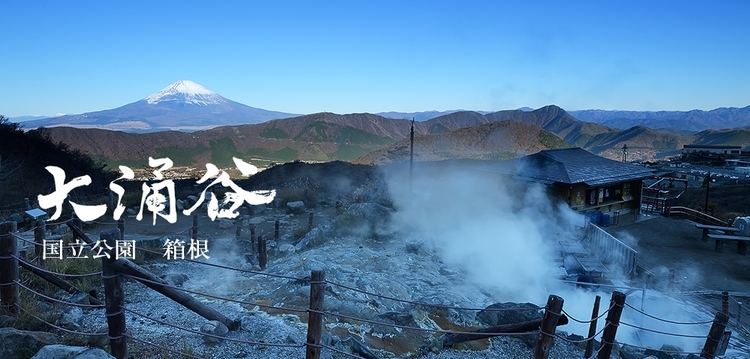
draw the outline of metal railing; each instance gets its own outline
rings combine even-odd
[[[637,273],[638,252],[634,249],[624,243],[594,224],[588,223],[586,228],[583,242],[592,253],[603,263],[609,263],[617,265],[623,269],[625,275],[631,277],[635,277]]]

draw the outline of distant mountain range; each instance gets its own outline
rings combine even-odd
[[[354,160],[365,163],[392,162],[403,158],[404,143],[408,138],[411,119],[415,119],[417,158],[425,160],[466,158],[479,159],[501,159],[565,146],[580,147],[609,158],[622,159],[622,146],[627,145],[629,160],[657,158],[678,154],[685,144],[735,145],[750,146],[750,108],[724,108],[707,111],[666,111],[652,112],[591,110],[567,112],[559,107],[552,105],[533,110],[529,108],[491,112],[466,111],[388,112],[377,114],[347,114],[319,113],[301,116],[250,107],[227,99],[191,81],[179,81],[146,98],[115,109],[26,121],[22,124],[26,129],[44,126],[48,136],[111,164],[145,165],[148,157],[171,157],[176,165],[194,166],[210,162],[219,165],[231,165],[231,157],[243,158],[260,166],[299,159],[307,161]]]
[[[713,129],[734,129],[750,127],[750,106],[742,108],[719,108],[708,111],[699,110],[683,111],[614,111],[594,110],[570,111],[569,113],[579,120],[598,123],[612,128],[624,129],[636,126],[643,126],[658,130],[687,134]]]
[[[344,160],[365,163],[391,162],[403,159],[405,144],[408,139],[411,120],[391,119],[371,114],[348,114],[319,113],[290,118],[267,121],[263,123],[220,127],[191,133],[171,131],[138,134],[96,129],[82,129],[67,127],[45,128],[46,133],[54,140],[62,142],[115,166],[119,164],[141,166],[146,164],[148,157],[170,157],[176,165],[197,166],[210,162],[218,166],[232,166],[231,157],[238,157],[264,168],[271,162]],[[415,124],[417,159],[429,160],[465,158],[482,159],[499,159],[533,153],[543,149],[566,147],[581,147],[609,158],[622,159],[621,149],[626,143],[630,160],[656,158],[677,154],[685,144],[723,144],[750,145],[750,130],[706,131],[690,136],[661,132],[642,126],[621,130],[578,120],[559,107],[551,105],[530,112],[519,110],[502,111],[486,114],[469,111],[452,113]]]
[[[450,110],[448,111],[434,111],[412,112],[409,113],[405,112],[381,112],[376,114],[387,118],[398,119],[405,119],[409,120],[413,119],[418,122],[426,121],[440,116],[447,115],[453,113],[467,111],[465,110]],[[490,113],[490,111],[473,111],[478,113],[485,114]]]
[[[42,126],[47,127],[64,126],[118,130],[133,132],[149,132],[170,130],[193,131],[227,125],[265,122],[272,119],[292,117],[297,115],[287,113],[271,111],[252,107],[229,100],[191,81],[183,80],[174,83],[146,98],[114,109],[86,113],[78,115],[67,115],[23,122],[24,128],[30,129]]]

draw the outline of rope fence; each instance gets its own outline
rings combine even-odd
[[[714,353],[720,338],[714,337],[718,327],[722,333],[727,321],[718,315],[713,321],[683,322],[658,317],[625,303],[625,294],[615,291],[608,307],[604,312],[592,314],[592,319],[586,320],[575,318],[562,308],[563,299],[552,294],[546,306],[502,308],[487,307],[483,308],[428,303],[385,295],[364,290],[334,281],[324,279],[324,273],[313,271],[309,277],[303,277],[270,273],[263,271],[241,269],[226,265],[191,259],[183,260],[193,264],[266,277],[296,281],[310,286],[310,308],[300,308],[257,303],[180,287],[123,267],[114,257],[107,260],[102,260],[102,271],[82,274],[66,274],[48,270],[38,265],[30,264],[34,270],[53,276],[80,278],[99,275],[104,283],[107,305],[74,303],[49,296],[33,289],[16,278],[9,282],[0,277],[0,287],[16,286],[36,297],[56,303],[92,309],[106,308],[105,316],[109,325],[122,319],[121,331],[113,335],[72,331],[48,322],[21,307],[17,298],[6,297],[3,290],[2,303],[14,303],[13,307],[54,328],[74,334],[98,336],[108,335],[112,343],[119,339],[124,346],[124,338],[156,348],[185,356],[189,355],[148,341],[139,339],[124,330],[124,312],[185,332],[246,345],[306,349],[308,358],[319,358],[321,349],[355,358],[361,357],[321,343],[324,318],[345,322],[349,321],[434,335],[438,334],[458,340],[467,341],[491,337],[538,335],[535,357],[545,359],[553,340],[557,339],[571,344],[591,344],[599,336],[601,345],[594,355],[599,358],[608,358],[614,344],[617,329],[620,325],[677,338],[707,339],[702,353]],[[261,341],[251,341],[206,333],[146,315],[124,304],[120,278],[137,281],[163,294],[208,319],[207,315],[199,310],[207,305],[192,299],[191,295],[276,311],[308,316],[308,340],[304,343],[276,343]],[[507,331],[486,329],[477,331],[445,330],[432,320],[424,328],[421,320],[414,318],[420,326],[398,324],[338,313],[323,308],[323,298],[327,286],[337,287],[380,299],[409,304],[422,308],[447,309],[469,311],[502,312],[544,311],[543,317],[534,327]],[[620,315],[626,309],[660,322],[676,325],[713,325],[708,335],[691,335],[667,332],[620,321]],[[0,255],[0,270],[16,265],[23,259],[16,255],[16,240],[30,242],[4,224],[0,229],[0,253],[10,253],[10,255]],[[592,329],[588,336],[580,339],[573,339],[555,333],[555,328],[569,320],[596,327],[597,321],[606,317],[606,324],[596,332]],[[101,231],[102,240],[113,241],[120,238],[119,229]],[[75,234],[85,240],[90,247],[92,241],[77,227],[68,220],[60,223],[69,225]],[[180,293],[191,298],[192,306],[175,298],[184,298],[173,293]],[[164,256],[161,252],[138,247],[137,251]],[[121,359],[116,353],[126,353],[123,347],[119,350],[112,344],[112,354]],[[192,234],[199,233],[196,226],[187,231]],[[114,292],[120,298],[109,301]],[[229,329],[239,329],[239,321]],[[735,308],[741,311],[741,304],[738,300]],[[36,225],[31,231],[48,225]],[[203,238],[214,238],[204,234]],[[729,304],[730,310],[736,309]],[[116,223],[99,223],[110,225]]]

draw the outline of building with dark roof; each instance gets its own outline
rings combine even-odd
[[[701,153],[721,155],[738,156],[741,154],[742,148],[741,146],[727,145],[684,145],[683,148],[682,153],[688,154],[691,153]]]
[[[583,212],[593,210],[608,212],[619,211],[622,215],[640,207],[641,199],[642,180],[653,176],[652,171],[644,166],[611,160],[594,154],[580,148],[547,150],[531,155],[507,161],[497,162],[489,165],[481,166],[481,170],[509,176],[518,180],[548,185],[552,195],[565,201],[575,210]]]

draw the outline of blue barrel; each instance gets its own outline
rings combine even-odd
[[[602,226],[606,226],[605,227],[610,225],[610,220],[611,216],[608,214],[603,214],[601,218],[602,218],[601,221]]]

